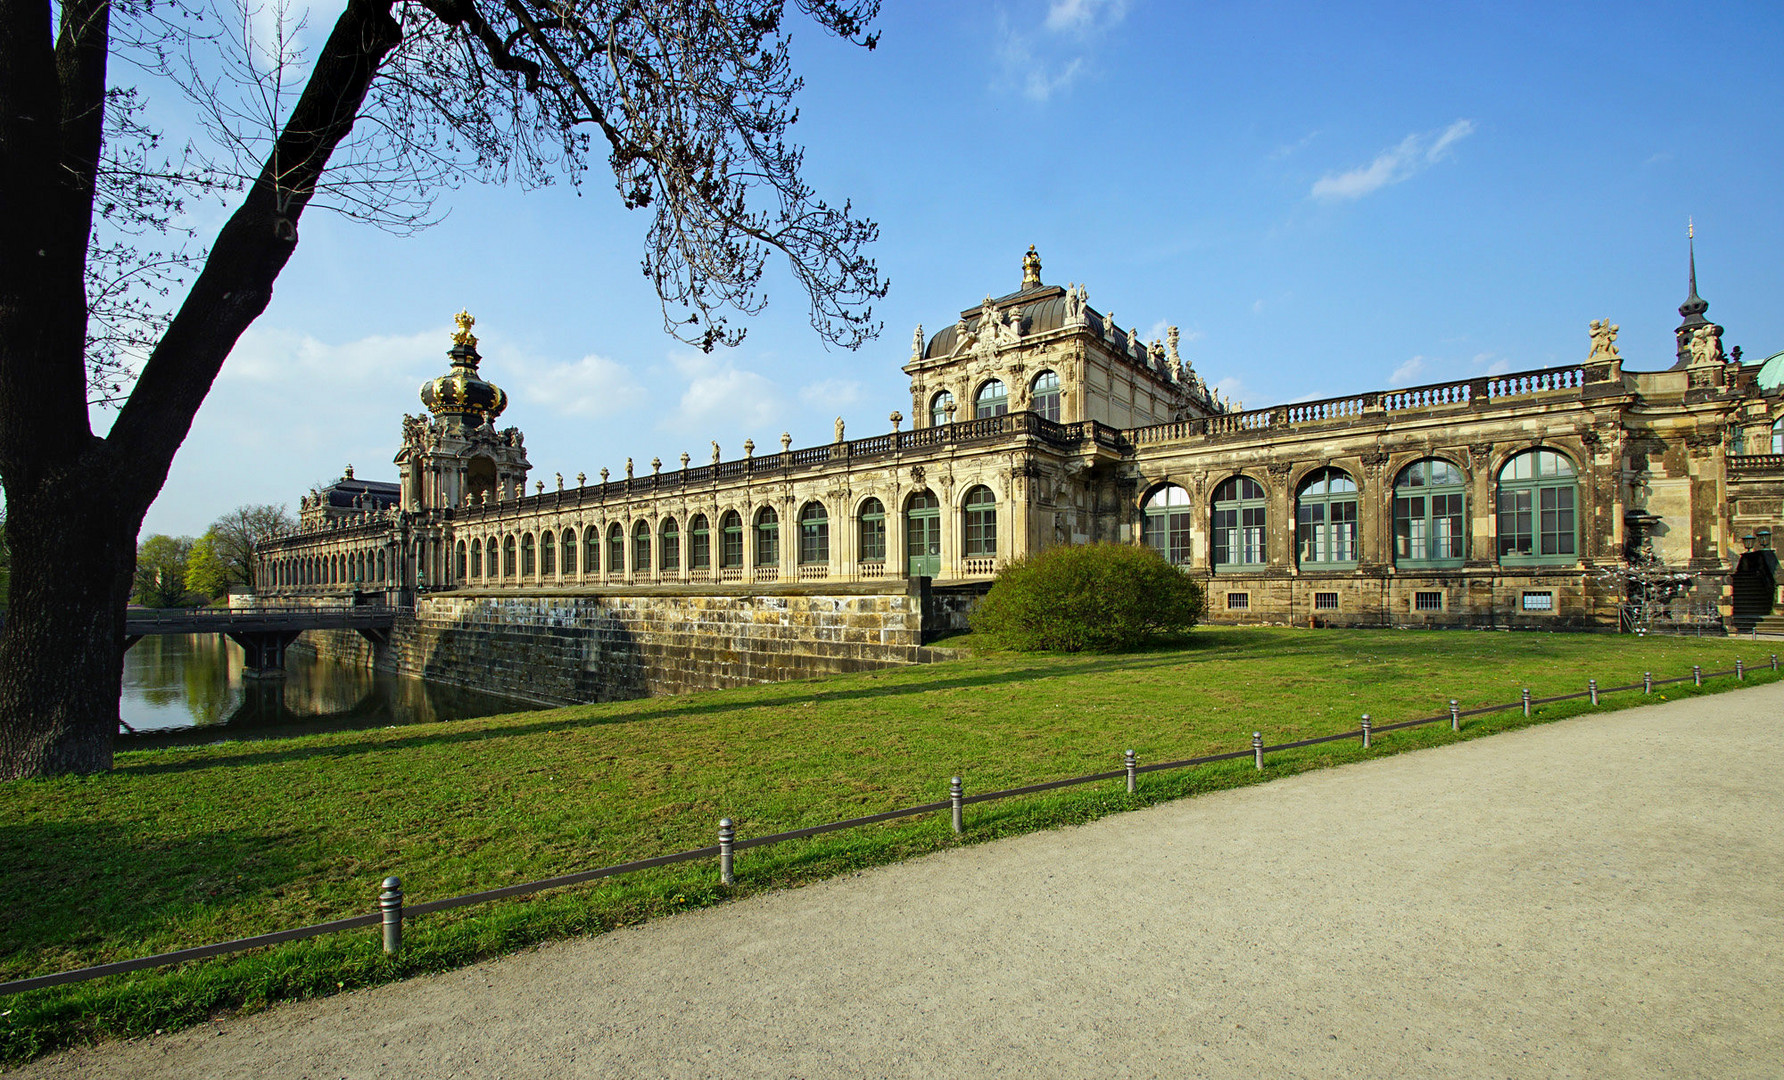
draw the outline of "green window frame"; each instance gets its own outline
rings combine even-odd
[[[591,526],[584,528],[584,574],[594,576],[598,576],[601,570],[600,545],[600,534],[598,528]]]
[[[539,544],[540,566],[541,577],[554,577],[556,573],[556,537],[552,531],[547,530],[541,533]]]
[[[711,550],[709,520],[704,514],[694,516],[690,525],[690,558],[691,570],[709,570],[711,566]]]
[[[516,542],[513,534],[509,534],[504,537],[503,544],[503,577],[510,579],[515,578],[516,562]]]
[[[659,568],[664,572],[676,573],[680,572],[680,537],[678,523],[672,516],[664,519],[659,528]]]
[[[456,578],[461,581],[467,579],[468,561],[468,549],[465,541],[461,540],[456,543]]]
[[[722,545],[721,549],[722,567],[729,569],[741,568],[744,564],[744,545],[741,515],[736,511],[727,511],[721,519],[721,531]]]
[[[886,558],[886,517],[883,503],[876,498],[870,497],[862,504],[859,515],[859,539],[858,562],[883,562]]]
[[[647,573],[651,565],[651,528],[648,520],[640,519],[635,522],[633,533],[633,571],[637,573]]]
[[[471,577],[475,579],[481,579],[483,575],[483,554],[482,543],[480,539],[472,539],[470,551],[471,571]]]
[[[1296,534],[1298,563],[1302,566],[1346,568],[1357,565],[1358,511],[1358,489],[1355,479],[1341,469],[1325,466],[1305,478],[1296,496]]]
[[[995,498],[991,491],[983,486],[977,486],[968,492],[963,504],[965,538],[964,553],[966,558],[979,558],[994,557],[997,553],[997,520]]]
[[[975,395],[974,404],[974,418],[981,419],[1004,415],[1008,414],[1008,393],[1006,385],[1000,380],[993,378],[982,384]]]
[[[577,574],[577,539],[575,531],[570,528],[565,528],[560,535],[561,559],[563,576],[572,577]]]
[[[520,571],[522,577],[532,577],[535,572],[535,539],[531,532],[522,535],[521,542],[521,554]]]
[[[1192,543],[1193,509],[1188,491],[1179,486],[1166,483],[1151,493],[1142,505],[1142,543],[1156,551],[1173,565],[1188,565],[1192,558]]]
[[[1031,411],[1050,421],[1059,422],[1061,414],[1061,384],[1058,374],[1051,370],[1044,370],[1035,376],[1031,384]]]
[[[802,507],[799,517],[799,537],[798,560],[800,565],[816,565],[827,564],[829,560],[827,511],[822,502],[812,501]]]
[[[606,568],[608,575],[623,574],[625,567],[625,536],[623,526],[618,522],[612,522],[607,531],[607,540],[608,548]]]
[[[1557,451],[1539,448],[1521,452],[1507,461],[1498,474],[1496,552],[1503,565],[1569,564],[1577,561],[1580,548],[1578,522],[1578,483],[1572,460]]]
[[[944,389],[933,395],[930,406],[930,420],[931,426],[938,427],[948,423],[948,406],[954,403],[953,393]]]
[[[1463,564],[1466,548],[1466,477],[1461,468],[1449,461],[1439,458],[1428,458],[1413,462],[1401,470],[1395,481],[1393,507],[1394,560],[1397,566],[1423,567],[1458,567]]]
[[[754,530],[755,536],[755,567],[779,567],[779,540],[778,515],[772,507],[763,507],[756,515]]]
[[[1214,492],[1211,536],[1212,562],[1215,571],[1260,569],[1267,561],[1267,513],[1265,489],[1250,477],[1238,476],[1223,482]]]

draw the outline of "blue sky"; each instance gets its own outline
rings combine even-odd
[[[768,284],[770,303],[739,348],[703,355],[664,336],[655,298],[637,269],[647,217],[623,210],[608,183],[532,191],[469,184],[443,198],[444,223],[406,240],[314,213],[268,309],[227,363],[145,524],[145,532],[193,534],[239,503],[288,503],[352,463],[360,477],[393,480],[401,414],[420,411],[416,387],[444,369],[453,313],[475,314],[486,376],[512,395],[503,422],[524,429],[536,480],[612,468],[722,449],[825,443],[839,414],[854,438],[887,430],[890,410],[911,411],[903,365],[916,323],[932,333],[965,308],[1019,286],[1021,253],[1036,244],[1048,283],[1086,282],[1092,305],[1151,336],[1180,325],[1185,359],[1246,407],[1571,362],[1586,356],[1590,319],[1619,322],[1626,367],[1667,367],[1686,283],[1685,220],[1695,218],[1700,288],[1715,319],[1752,362],[1784,349],[1784,204],[1777,195],[1784,158],[1784,9],[1775,3],[1693,4],[1166,3],[1137,0],[1008,0],[1002,3],[887,3],[880,49],[868,54],[796,25],[792,54],[807,83],[799,102],[809,181],[833,202],[847,198],[883,228],[874,253],[893,288],[875,310],[886,331],[857,354],[825,349],[809,326],[802,294],[779,268]],[[318,2],[309,19],[323,33],[338,9]]]

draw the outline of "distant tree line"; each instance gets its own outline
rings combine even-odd
[[[132,603],[156,608],[202,606],[225,596],[233,586],[255,589],[253,545],[268,535],[294,527],[295,523],[282,505],[242,505],[219,518],[199,537],[175,537],[155,533],[139,540]]]

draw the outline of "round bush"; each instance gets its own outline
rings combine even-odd
[[[1114,651],[1134,648],[1159,635],[1190,631],[1205,612],[1203,589],[1151,548],[1131,545],[1095,544],[1053,548],[1012,562],[1004,568],[971,616],[972,629],[1001,647],[1024,651]]]

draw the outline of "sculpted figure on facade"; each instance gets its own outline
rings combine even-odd
[[[715,466],[719,464],[721,460],[721,453],[719,444],[715,441],[711,441],[711,463]]]
[[[1615,343],[1620,327],[1606,320],[1592,320],[1589,325],[1592,347],[1588,360],[1594,360],[1618,358],[1620,354]]]
[[[836,418],[834,425],[834,442],[841,443],[845,441],[845,422],[841,416]]]
[[[1721,363],[1724,359],[1720,339],[1721,327],[1712,324],[1698,328],[1693,336],[1690,346],[1691,362],[1693,366]]]
[[[1069,327],[1078,327],[1086,325],[1088,321],[1087,310],[1087,294],[1083,285],[1075,283],[1068,287],[1065,298],[1066,312],[1065,325]]]
[[[919,323],[914,330],[911,351],[911,360],[916,361],[921,359],[924,349],[924,333],[923,326]]]

